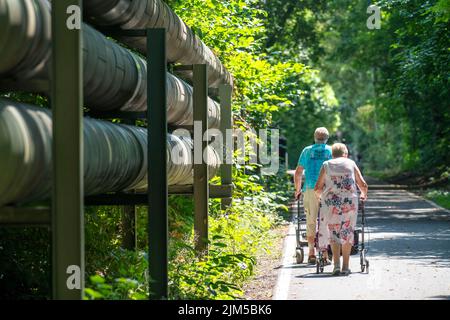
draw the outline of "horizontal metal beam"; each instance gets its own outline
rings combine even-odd
[[[0,92],[21,91],[31,92],[38,93],[45,93],[49,92],[50,84],[48,80],[28,80],[25,82],[12,79],[0,79]]]
[[[47,226],[51,223],[51,211],[50,207],[22,207],[6,206],[4,207],[0,207],[0,225],[9,225],[7,226],[15,225],[22,226],[26,225]]]
[[[102,112],[94,111],[90,111],[85,113],[85,117],[86,116],[99,119],[124,119],[129,120],[146,119],[147,117],[147,113],[143,111],[144,112],[124,111],[110,111]]]
[[[104,194],[85,197],[85,205],[88,206],[119,205],[148,205],[148,193],[137,193],[133,194],[127,193],[112,193],[110,194]],[[210,198],[227,198],[232,197],[233,185],[209,185]],[[193,195],[193,185],[174,185],[169,187],[169,194],[174,195]]]
[[[50,208],[45,206],[33,207],[25,207],[5,206],[0,208],[0,225],[48,225],[50,222]],[[148,193],[142,193],[132,194],[128,193],[112,193],[85,197],[85,205],[88,206],[115,205],[144,205],[148,204]],[[233,186],[231,185],[210,185],[210,198],[228,198],[232,196]],[[193,185],[176,185],[174,186],[169,186],[169,194],[176,195],[193,195]]]
[[[211,185],[210,183],[209,188],[209,198],[227,198],[232,197],[233,188],[233,184],[223,185]],[[178,195],[189,195],[193,194],[193,185],[172,185],[174,186],[169,186],[169,194]]]
[[[147,34],[147,29],[134,29],[126,30],[116,27],[106,27],[98,26],[95,28],[106,36],[113,37],[123,36],[130,37],[145,37]]]
[[[193,65],[177,65],[173,66],[174,73],[175,72],[180,71],[192,71],[193,69]]]
[[[169,132],[172,132],[178,129],[185,129],[189,131],[192,131],[193,133],[194,127],[193,125],[178,125],[180,126],[172,125],[168,125],[168,128]]]

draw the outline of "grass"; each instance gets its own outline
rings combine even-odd
[[[434,190],[427,191],[424,196],[428,199],[443,207],[447,209],[450,209],[450,192],[447,190],[434,189]]]

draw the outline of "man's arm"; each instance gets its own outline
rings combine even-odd
[[[295,199],[297,199],[301,196],[301,192],[302,178],[304,169],[303,166],[299,165],[298,165],[295,171],[294,177],[295,191]]]
[[[325,182],[325,173],[324,166],[322,166],[320,170],[320,173],[314,189],[315,194],[318,199],[320,199],[321,193],[322,193]]]

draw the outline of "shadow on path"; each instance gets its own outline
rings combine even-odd
[[[370,262],[370,273],[360,273],[359,255],[351,255],[350,267],[353,271],[350,276],[331,276],[332,266],[326,266],[323,273],[317,274],[314,265],[295,264],[292,251],[292,259],[282,267],[280,271],[286,270],[284,279],[289,279],[287,299],[441,299],[450,300],[450,212],[434,206],[416,195],[404,190],[371,190],[365,208],[367,225],[366,236],[367,255]],[[290,241],[295,242],[295,235],[291,235]],[[358,228],[362,221],[358,218]]]

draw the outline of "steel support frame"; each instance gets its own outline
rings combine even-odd
[[[147,109],[148,155],[148,218],[149,280],[150,299],[168,299],[168,205],[167,152],[166,148],[167,142],[167,75],[166,44],[166,28],[147,29],[147,98]]]
[[[51,210],[44,208],[25,208],[7,207],[1,208],[4,214],[0,222],[5,225],[47,225],[51,222],[52,236],[52,295],[54,299],[82,299],[84,288],[84,199],[87,205],[129,205],[128,210],[139,204],[148,204],[148,220],[150,299],[165,299],[168,295],[168,220],[167,213],[169,189],[167,185],[167,171],[160,169],[167,165],[166,149],[167,133],[166,79],[167,75],[165,46],[166,33],[165,29],[150,29],[144,30],[116,31],[121,34],[147,37],[148,91],[147,112],[127,112],[91,114],[99,118],[119,118],[131,121],[138,119],[147,118],[148,139],[148,192],[144,194],[127,194],[103,195],[84,198],[83,181],[83,137],[82,133],[83,103],[82,39],[81,30],[76,29],[70,30],[66,27],[67,7],[73,4],[81,8],[82,0],[60,0],[52,2],[52,27],[53,31],[52,54],[51,104],[53,113],[53,189]],[[194,165],[194,186],[172,186],[170,194],[193,195],[195,203],[195,231],[197,235],[196,248],[199,254],[207,254],[208,242],[208,200],[210,196],[229,200],[232,192],[231,177],[231,164],[223,164],[221,170],[222,186],[208,185],[208,167],[203,158],[203,152],[208,144],[203,138],[202,130],[200,155],[202,159],[200,163]],[[194,121],[200,121],[204,130],[208,129],[208,111],[207,102],[209,90],[207,80],[207,65],[191,65],[189,66],[176,66],[192,69],[194,74]],[[219,88],[221,107],[221,129],[225,138],[225,129],[231,129],[231,86],[224,85]],[[129,226],[135,227],[135,218],[130,209],[128,216],[133,215]],[[32,218],[29,214],[40,213]]]
[[[208,249],[208,228],[209,198],[209,181],[208,167],[203,156],[203,151],[207,149],[208,143],[203,137],[204,133],[208,131],[208,77],[207,66],[204,64],[193,65],[193,109],[194,131],[194,159],[193,172],[194,218],[195,250],[199,256],[207,255]],[[201,131],[195,130],[196,123],[201,125]]]
[[[223,160],[221,166],[221,185],[232,185],[232,167],[233,145],[232,122],[232,113],[231,109],[232,93],[232,86],[225,84],[219,85],[219,92],[221,116],[220,129],[222,134],[223,140]],[[221,208],[224,210],[228,208],[231,204],[232,200],[231,193],[230,196],[225,198],[221,198]]]
[[[167,141],[167,71],[166,48],[166,28],[151,28],[144,30],[119,30],[115,28],[107,28],[101,30],[108,35],[145,36],[147,40],[147,112],[125,112],[93,113],[93,115],[103,118],[114,118],[119,117],[127,122],[143,118],[147,118],[147,150],[148,190],[146,194],[124,194],[117,200],[117,196],[103,195],[86,198],[86,202],[91,205],[100,204],[125,204],[124,211],[129,211],[125,215],[125,224],[134,231],[124,233],[128,239],[128,247],[135,238],[135,213],[132,209],[135,204],[146,204],[148,208],[148,244],[149,278],[149,299],[168,299],[168,208],[167,159],[166,147]]]
[[[75,5],[82,9],[82,0],[60,0],[52,2],[52,66],[51,89],[51,104],[53,116],[53,179],[52,214],[52,277],[53,299],[63,299],[78,300],[83,298],[85,269],[84,254],[83,161],[83,137],[82,133],[83,101],[82,39],[82,31],[78,29],[69,29],[66,23],[68,18],[67,7]]]

